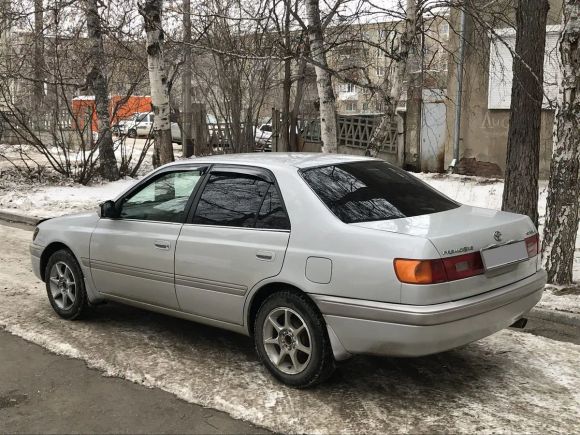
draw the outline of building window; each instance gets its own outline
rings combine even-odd
[[[511,106],[511,95],[513,76],[513,60],[511,50],[515,49],[515,29],[497,29],[496,33],[503,39],[493,38],[491,42],[489,65],[488,109],[499,109],[508,110]],[[556,25],[546,27],[546,36],[544,58],[544,94],[543,109],[551,108],[558,97],[558,77],[559,73],[558,56],[558,42],[561,26]]]
[[[448,37],[449,35],[449,23],[445,22],[441,25],[440,31],[440,35],[443,36]]]
[[[355,102],[347,102],[346,105],[346,111],[349,112],[355,112],[357,109],[357,103]]]
[[[381,42],[385,40],[387,35],[387,30],[385,29],[380,29],[378,35],[379,33],[379,39]]]
[[[350,83],[347,83],[343,85],[343,92],[352,93],[356,92],[356,87],[354,84]]]
[[[367,110],[368,112],[369,106],[368,102],[364,102],[366,103],[363,103],[362,110],[366,112]]]
[[[377,69],[377,76],[380,77],[384,76],[385,74],[385,68],[381,66],[378,66]]]
[[[383,110],[383,102],[381,101],[377,101],[375,107],[378,112],[382,112]]]

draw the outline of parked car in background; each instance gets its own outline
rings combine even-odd
[[[271,151],[272,143],[272,124],[261,124],[258,128],[254,128],[254,137],[255,143],[257,147],[264,150]]]
[[[147,137],[153,132],[153,126],[155,115],[153,112],[146,112],[142,113],[137,113],[125,120],[119,122],[114,128],[114,132],[120,135],[125,135],[130,138]],[[171,122],[171,133],[173,142],[180,143],[182,141],[180,128],[177,122]]]
[[[378,159],[331,154],[254,153],[204,157],[176,162],[157,169],[113,200],[104,202],[96,212],[49,219],[37,225],[30,248],[33,272],[46,284],[48,299],[58,315],[68,320],[80,317],[90,305],[109,299],[253,336],[259,358],[276,379],[296,387],[309,387],[329,377],[338,361],[357,353],[411,357],[446,351],[493,334],[522,318],[540,299],[547,279],[538,254],[538,232],[528,216],[463,205],[451,200],[411,174]]]

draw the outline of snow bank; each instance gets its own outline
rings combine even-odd
[[[0,191],[0,209],[29,216],[40,217],[51,217],[86,211],[95,210],[98,204],[109,199],[113,199],[119,194],[137,182],[137,180],[128,178],[120,181],[84,186],[75,185],[61,186],[27,186],[23,189],[16,188]]]

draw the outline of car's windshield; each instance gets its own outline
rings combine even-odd
[[[332,165],[301,170],[302,177],[332,212],[345,223],[363,222],[396,219],[440,212],[459,207],[459,205],[439,193],[412,175],[385,162],[377,161],[364,161],[351,163]]]

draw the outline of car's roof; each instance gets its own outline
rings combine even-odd
[[[218,164],[233,164],[257,166],[267,168],[290,166],[303,169],[312,167],[352,162],[376,160],[371,158],[353,155],[318,153],[289,153],[270,152],[266,153],[250,153],[238,154],[216,155],[181,160],[174,163],[175,165],[184,164],[189,164],[197,162],[204,162]]]

